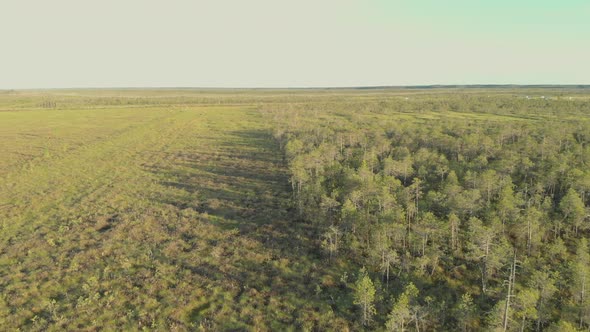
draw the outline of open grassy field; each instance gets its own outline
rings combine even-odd
[[[332,90],[69,90],[0,92],[0,328],[43,331],[82,330],[314,330],[381,329],[408,279],[417,284],[430,300],[419,300],[427,318],[436,316],[455,303],[465,291],[481,296],[475,301],[487,313],[502,297],[501,272],[490,278],[494,289],[488,298],[478,288],[477,262],[469,261],[468,235],[463,235],[465,251],[434,246],[435,236],[423,242],[410,226],[404,245],[387,244],[403,258],[386,281],[381,275],[373,247],[378,226],[390,217],[393,209],[431,211],[445,229],[447,206],[440,202],[449,169],[456,169],[460,184],[471,194],[479,187],[466,173],[496,167],[499,184],[513,176],[516,191],[530,192],[527,181],[544,181],[545,168],[523,174],[521,158],[542,150],[525,150],[527,136],[556,147],[553,161],[568,160],[584,173],[588,148],[584,132],[590,123],[590,95],[585,89]],[[370,322],[359,318],[357,271],[365,266],[377,287],[376,318]],[[555,209],[547,211],[547,220],[561,220],[558,202],[571,184],[567,167],[551,169],[557,179],[537,194],[554,199]],[[461,219],[492,217],[501,190],[494,189],[494,197],[471,202],[479,208],[456,208]],[[412,173],[391,172],[389,184],[382,184],[385,159],[393,158],[393,165],[402,165],[402,155],[412,156]],[[365,231],[362,224],[347,236],[345,200],[354,201],[360,211],[354,222],[367,224],[366,238],[357,239]],[[430,161],[421,147],[450,156],[441,167],[442,177],[429,170]],[[325,230],[336,226],[344,248],[325,253]],[[424,180],[424,199],[410,203],[413,177]],[[378,182],[394,196],[388,213],[376,196]],[[431,324],[422,322],[424,328],[452,329],[457,326],[452,317]],[[425,253],[430,248],[450,257],[428,262]],[[577,240],[563,235],[571,253]],[[552,239],[553,226],[546,226],[544,239]],[[483,320],[468,323],[473,330],[484,326]],[[544,324],[559,320],[554,311]],[[434,134],[450,140],[447,148]],[[293,192],[298,180],[304,194]],[[447,235],[442,232],[436,236],[444,243]],[[536,135],[540,127],[549,137]],[[362,172],[371,166],[370,177]],[[424,216],[416,212],[416,223]]]
[[[0,326],[38,330],[84,329],[93,326],[121,329],[192,329],[196,327],[234,329],[256,326],[260,329],[278,329],[295,323],[305,312],[316,313],[305,298],[313,293],[304,279],[313,277],[306,273],[313,265],[306,256],[311,248],[303,225],[297,225],[289,208],[288,180],[281,156],[270,134],[269,122],[251,105],[225,106],[178,103],[174,105],[107,106],[101,103],[79,107],[81,98],[59,93],[40,96],[24,93],[10,99],[13,103],[0,112],[0,242]],[[47,98],[57,99],[58,107],[46,109],[38,107]],[[72,100],[72,105],[59,108],[60,99]]]

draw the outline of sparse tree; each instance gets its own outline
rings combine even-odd
[[[372,281],[368,275],[364,267],[359,273],[359,275],[354,287],[355,292],[354,295],[354,304],[360,306],[362,312],[361,317],[362,325],[367,327],[370,323],[374,314],[376,313],[374,304],[376,292],[375,288]]]

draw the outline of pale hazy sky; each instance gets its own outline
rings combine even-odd
[[[105,87],[285,87],[504,83],[527,84],[590,84],[590,0],[584,0],[292,0],[0,0],[0,88]]]

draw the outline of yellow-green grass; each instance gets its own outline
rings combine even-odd
[[[2,137],[0,171],[0,325],[8,329],[71,330],[104,327],[108,329],[131,329],[184,330],[197,328],[282,330],[288,327],[314,323],[322,313],[329,316],[328,306],[310,301],[315,290],[307,284],[319,279],[309,271],[317,265],[306,256],[312,248],[303,225],[291,224],[295,219],[289,211],[288,182],[280,153],[271,138],[269,123],[254,106],[220,106],[181,105],[172,107],[56,109],[0,112],[0,133]]]

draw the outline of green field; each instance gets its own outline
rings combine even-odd
[[[305,288],[302,273],[314,263],[298,257],[311,249],[303,226],[292,225],[293,217],[289,210],[288,180],[279,152],[270,135],[269,124],[253,106],[167,105],[141,105],[137,107],[96,105],[79,107],[74,97],[72,108],[42,109],[30,106],[46,97],[25,94],[10,98],[17,110],[8,105],[0,114],[0,131],[2,146],[0,194],[1,241],[0,271],[2,292],[1,317],[3,326],[30,329],[73,329],[101,326],[123,329],[191,329],[195,327],[210,327],[234,329],[250,326],[269,329],[292,324],[307,311],[314,312],[302,298],[314,292]],[[48,98],[61,98],[58,92]]]
[[[566,327],[590,328],[590,303],[580,291],[580,266],[589,231],[589,216],[574,217],[580,208],[565,209],[569,196],[587,212],[590,192],[590,92],[584,89],[538,89],[256,90],[92,90],[0,91],[0,330],[175,330],[330,331],[400,329],[396,322],[407,320],[409,330],[478,330],[500,326],[492,317],[506,297],[504,284],[516,250],[520,268],[515,287],[510,331]],[[475,222],[490,232],[496,257],[484,262],[476,257]],[[547,298],[535,288],[535,270],[545,271],[556,290]],[[367,277],[377,294],[368,306],[358,299],[362,277]],[[407,319],[392,314],[404,295],[410,297]],[[397,259],[391,266],[391,276],[384,277],[383,262],[392,251]],[[534,237],[521,228],[538,212]],[[458,218],[460,231],[448,233],[450,214]],[[403,292],[411,282],[421,294],[414,298]],[[460,304],[470,305],[464,318],[456,318]],[[538,292],[533,303],[524,302],[525,292]],[[486,184],[476,175],[491,174]],[[375,312],[366,317],[361,314],[365,308]],[[459,180],[450,184],[450,172]],[[465,293],[474,298],[465,304]],[[341,245],[329,247],[336,238]]]

